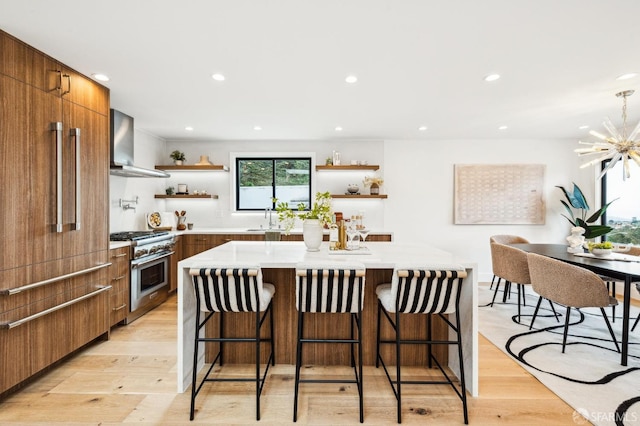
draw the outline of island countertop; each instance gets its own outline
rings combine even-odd
[[[190,268],[206,267],[214,262],[244,262],[257,265],[266,270],[293,270],[298,262],[362,262],[368,270],[390,271],[396,266],[421,264],[433,267],[462,267],[467,271],[468,276],[461,292],[461,318],[465,358],[465,373],[467,380],[467,388],[472,396],[477,396],[478,392],[477,289],[477,263],[458,258],[453,254],[430,246],[419,244],[403,244],[392,242],[367,242],[367,254],[344,252],[335,253],[328,250],[328,243],[324,242],[318,252],[307,251],[303,242],[272,242],[268,249],[265,241],[232,241],[180,261],[178,267],[178,392],[183,392],[189,387],[191,378],[193,342],[195,325],[195,298],[189,273]],[[371,308],[375,307],[375,285],[380,283],[371,281],[368,274],[366,284],[371,294],[365,294],[365,304]],[[449,367],[457,374],[457,354],[449,354]],[[276,285],[294,285],[290,283],[276,283]]]

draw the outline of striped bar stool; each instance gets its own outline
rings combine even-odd
[[[460,321],[459,309],[460,293],[464,278],[468,275],[462,267],[443,269],[439,267],[416,266],[394,270],[391,283],[378,285],[376,289],[378,300],[376,367],[382,364],[397,401],[397,422],[401,424],[402,404],[402,384],[449,384],[462,401],[464,421],[468,425],[468,416],[461,335],[459,327]],[[433,361],[442,373],[444,378],[439,380],[420,381],[403,379],[401,375],[401,348],[403,344],[427,344],[427,362],[431,369]],[[460,368],[459,389],[432,353],[431,346],[435,344],[457,346],[458,358]],[[427,321],[427,338],[423,340],[405,340],[401,338],[401,314],[425,314]],[[456,338],[452,340],[433,340],[431,332],[431,323],[432,315],[438,315],[455,334]],[[392,377],[380,353],[380,344],[391,344],[395,346],[396,368],[395,378]],[[384,315],[396,335],[394,340],[381,340],[381,319]],[[455,314],[455,323],[450,321],[446,314]]]
[[[362,372],[361,316],[364,295],[365,273],[365,264],[340,262],[333,264],[319,264],[303,263],[296,265],[296,305],[298,316],[294,407],[293,422],[297,421],[299,383],[354,383],[357,387],[359,398],[359,417],[361,424],[364,418],[363,403]],[[351,351],[351,364],[354,369],[355,378],[350,380],[326,379],[300,379],[300,372],[302,361],[302,344],[349,344]],[[303,335],[305,313],[350,313],[350,337],[322,338],[307,337]],[[358,362],[356,363],[354,346],[357,346]],[[357,337],[354,336],[354,327],[357,331]]]
[[[196,397],[205,382],[256,382],[256,420],[260,420],[260,397],[270,365],[275,365],[272,299],[276,288],[271,284],[263,283],[260,267],[253,265],[211,265],[206,268],[195,268],[190,270],[194,287],[197,305],[191,398],[190,420],[194,419]],[[208,377],[217,361],[222,366],[224,344],[234,342],[255,342],[255,377],[251,378]],[[255,335],[250,337],[224,337],[224,315],[231,312],[255,312]],[[197,377],[198,351],[200,342],[219,342],[219,351],[200,383],[196,387]],[[204,337],[204,325],[213,317],[215,313],[219,313],[219,337]],[[261,342],[269,342],[271,350],[264,372],[261,376],[260,352]],[[269,338],[261,337],[261,331],[268,314],[269,315],[270,333]],[[200,318],[204,312],[204,320]]]

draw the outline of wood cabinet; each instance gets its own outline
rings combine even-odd
[[[130,246],[110,250],[109,255],[111,265],[109,268],[109,281],[112,287],[110,294],[110,326],[113,326],[125,320],[129,311],[130,295],[130,254]]]
[[[0,219],[0,346],[11,351],[0,362],[0,394],[107,331],[109,327],[108,262],[109,90],[0,30],[0,181],[3,185],[0,197],[3,212]]]

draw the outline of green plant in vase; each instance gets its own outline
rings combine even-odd
[[[586,217],[590,208],[582,191],[574,182],[573,184],[573,191],[568,191],[562,186],[555,186],[562,190],[565,196],[567,201],[561,200],[569,215],[562,215],[575,227],[581,227],[585,229],[584,237],[587,239],[592,239],[606,234],[614,229],[610,226],[595,224],[602,216],[606,211],[609,206],[615,199],[603,206],[590,216]],[[575,214],[573,209],[577,210]]]
[[[329,192],[317,192],[315,196],[315,201],[309,210],[305,210],[307,206],[305,203],[299,203],[296,211],[289,207],[288,202],[278,202],[277,198],[272,199],[276,206],[275,210],[277,212],[279,221],[283,224],[285,232],[287,236],[295,224],[295,220],[298,218],[302,220],[311,219],[318,219],[323,226],[332,221],[332,215],[331,196]]]
[[[173,159],[176,165],[181,165],[183,161],[187,160],[186,159],[185,154],[179,150],[175,150],[170,154],[170,158]]]

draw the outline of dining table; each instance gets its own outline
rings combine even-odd
[[[634,256],[613,254],[606,257],[598,257],[590,253],[568,253],[566,245],[558,244],[520,244],[509,244],[526,252],[539,254],[587,269],[599,275],[609,277],[624,283],[623,300],[621,355],[621,366],[628,366],[629,332],[631,289],[632,283],[640,281],[640,256],[636,261]]]

